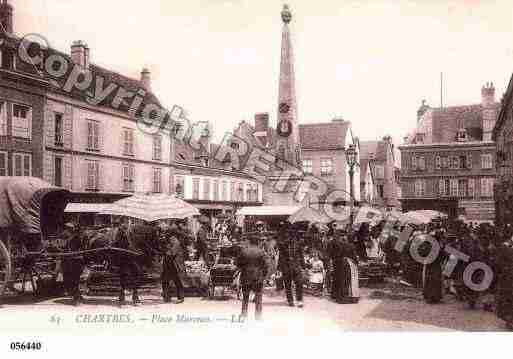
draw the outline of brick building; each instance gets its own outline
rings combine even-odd
[[[507,89],[502,100],[502,106],[493,133],[493,139],[496,143],[497,150],[496,173],[495,199],[496,223],[502,229],[506,224],[513,225],[513,74]]]
[[[419,110],[416,130],[405,139],[406,143],[399,147],[401,154],[401,179],[402,205],[404,210],[433,209],[442,210],[452,216],[464,215],[468,221],[494,221],[493,189],[495,178],[495,144],[492,140],[492,132],[499,110],[499,105],[495,100],[495,90],[492,84],[488,84],[481,89],[482,100],[480,104],[464,106],[454,106],[442,108],[431,108],[424,103]]]

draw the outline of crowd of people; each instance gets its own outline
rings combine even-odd
[[[474,309],[482,298],[484,310],[495,310],[500,318],[513,328],[513,230],[509,226],[499,232],[493,225],[482,224],[478,226],[444,219],[437,219],[428,224],[420,225],[381,222],[374,225],[366,223],[355,226],[334,222],[326,226],[307,223],[280,223],[277,231],[267,231],[265,223],[259,221],[252,231],[242,232],[241,228],[228,220],[213,230],[208,222],[203,224],[194,236],[184,222],[172,223],[164,222],[131,226],[116,222],[110,228],[93,231],[87,235],[72,223],[66,226],[62,248],[70,252],[86,248],[112,247],[129,249],[145,253],[139,258],[123,254],[111,255],[111,262],[119,271],[121,287],[119,297],[120,304],[125,304],[125,289],[131,289],[134,305],[140,302],[136,281],[131,280],[158,258],[161,264],[162,295],[165,302],[170,302],[174,286],[178,304],[185,300],[184,290],[185,261],[189,259],[200,260],[210,266],[216,261],[212,249],[212,233],[216,233],[217,244],[229,249],[226,255],[231,256],[240,273],[238,279],[242,294],[242,315],[247,316],[250,293],[254,293],[257,319],[262,316],[262,292],[266,286],[274,285],[285,290],[286,304],[303,308],[304,287],[309,287],[320,295],[329,295],[333,301],[340,304],[357,303],[359,299],[359,265],[374,257],[380,260],[387,275],[400,278],[400,283],[421,288],[426,302],[432,304],[440,303],[446,295],[454,295]],[[70,256],[61,262],[67,291],[77,306],[83,300],[78,286],[86,259],[81,256]],[[466,267],[476,261],[486,264],[494,272],[493,280],[486,289],[473,288],[465,283]],[[429,254],[434,240],[439,247],[438,255],[431,261],[423,263],[413,257],[411,248],[419,243],[417,251],[421,257]],[[454,261],[449,247],[465,254],[467,261]],[[479,283],[485,274],[478,270],[473,272],[472,283]],[[446,270],[450,263],[455,263],[450,272]],[[433,241],[421,240],[428,234]]]

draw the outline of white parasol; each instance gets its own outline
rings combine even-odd
[[[123,216],[140,219],[149,222],[165,219],[182,219],[198,215],[200,215],[198,209],[184,201],[171,195],[159,194],[138,194],[118,201],[102,211],[101,214]]]

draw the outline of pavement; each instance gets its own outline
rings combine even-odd
[[[209,331],[215,328],[240,331],[252,327],[258,327],[270,334],[283,335],[294,333],[300,335],[317,335],[330,332],[376,332],[405,331],[410,332],[469,331],[505,331],[505,325],[495,315],[480,308],[473,310],[468,309],[464,303],[457,301],[451,294],[445,297],[443,303],[431,305],[425,303],[419,290],[391,282],[361,287],[361,298],[358,304],[336,304],[328,299],[306,295],[304,308],[292,308],[286,305],[284,293],[268,289],[264,296],[264,310],[263,321],[257,323],[253,318],[253,304],[250,305],[250,317],[244,321],[238,320],[241,302],[232,294],[223,298],[219,296],[214,299],[188,298],[181,304],[164,304],[157,291],[143,294],[143,303],[137,307],[130,305],[119,308],[115,297],[86,297],[85,303],[79,307],[71,306],[69,298],[59,298],[34,300],[33,296],[17,297],[7,297],[1,309],[0,331],[9,329],[10,333],[22,332],[28,328],[59,333],[78,329],[85,334],[119,333],[124,334],[154,331],[167,334],[177,330],[194,332]]]

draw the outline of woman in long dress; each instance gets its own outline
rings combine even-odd
[[[338,234],[336,237],[334,245],[334,260],[335,292],[335,299],[337,303],[341,304],[358,303],[360,295],[359,291],[357,259],[356,250],[353,244],[349,242],[347,236]]]

